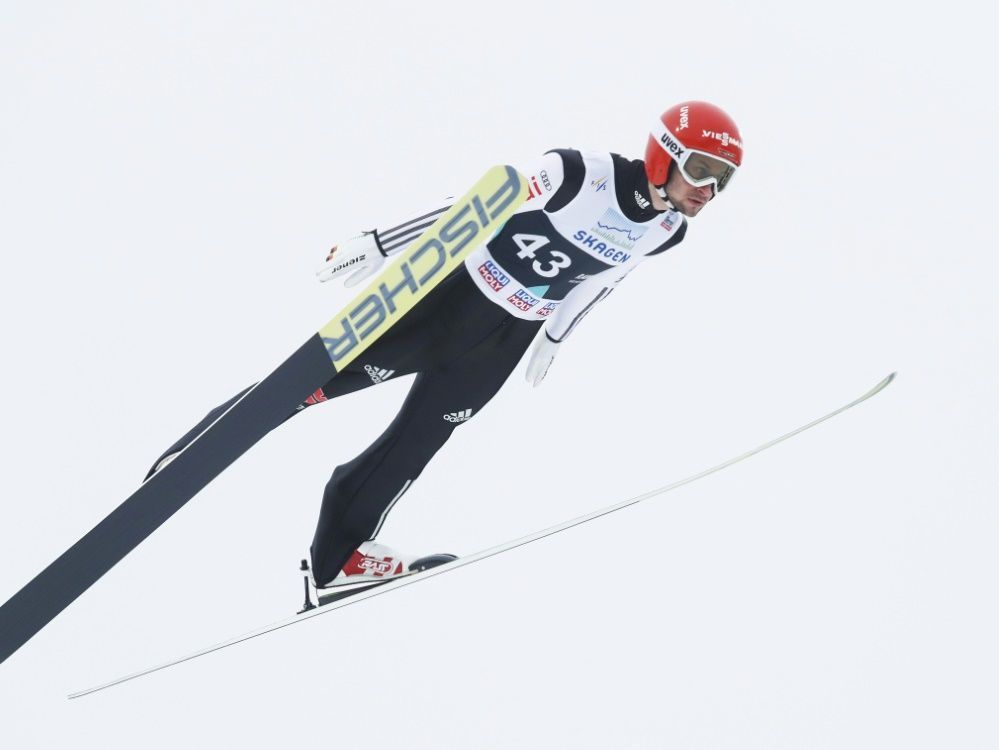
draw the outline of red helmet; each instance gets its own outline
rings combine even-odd
[[[695,186],[712,185],[716,194],[724,189],[741,163],[743,151],[742,140],[738,127],[729,115],[715,105],[700,101],[689,101],[675,105],[662,114],[650,134],[645,152],[645,167],[648,178],[656,187],[662,187],[667,181],[671,166],[676,163],[686,181]]]

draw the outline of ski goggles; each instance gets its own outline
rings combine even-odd
[[[665,126],[661,125],[658,129],[652,133],[660,147],[674,160],[686,181],[694,187],[713,185],[715,193],[720,193],[727,185],[737,170],[736,165],[726,159],[701,151],[686,147]]]
[[[735,166],[719,158],[697,151],[688,150],[686,158],[678,163],[684,177],[692,186],[699,187],[712,184],[717,192],[722,192],[736,171]]]

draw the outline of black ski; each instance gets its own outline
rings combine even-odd
[[[385,268],[357,297],[267,377],[238,400],[175,459],[138,488],[121,505],[0,607],[0,663],[9,657],[241,455],[281,422],[308,396],[359,355],[446,276],[481,242],[507,219],[527,197],[526,181],[510,166],[497,166],[489,170],[476,185],[404,252],[401,259]]]

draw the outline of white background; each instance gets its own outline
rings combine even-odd
[[[381,539],[404,550],[466,554],[684,477],[845,404],[897,368],[899,380],[875,400],[743,465],[591,525],[90,698],[69,702],[64,695],[294,613],[301,592],[295,567],[309,545],[324,483],[335,465],[358,454],[390,421],[407,387],[398,381],[311,411],[270,435],[0,668],[0,742],[5,748],[350,747],[393,748],[967,748],[996,746],[997,374],[994,45],[991,26],[965,4],[803,3],[361,3],[276,2],[28,3],[0,1],[0,183],[3,321],[0,600],[5,600],[129,494],[157,454],[213,406],[268,372],[350,297],[312,278],[330,243],[467,188],[487,166],[571,145],[641,157],[651,120],[684,98],[713,99],[737,117],[746,141],[745,165],[728,192],[701,212],[681,247],[644,266],[569,339],[541,389],[528,388],[521,367],[501,394],[443,450],[387,522]]]

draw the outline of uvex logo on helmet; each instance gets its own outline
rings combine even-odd
[[[723,159],[735,169],[741,165],[743,146],[741,133],[734,120],[723,110],[715,105],[702,101],[688,101],[679,103],[668,109],[656,120],[646,144],[645,167],[648,179],[657,187],[665,184],[673,165],[679,164],[699,152]]]
[[[683,156],[684,150],[677,141],[674,140],[668,132],[664,132],[661,137],[660,140],[668,151],[675,157],[679,158]]]

